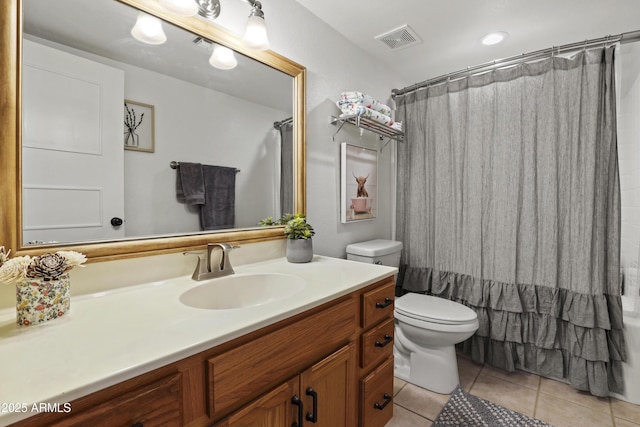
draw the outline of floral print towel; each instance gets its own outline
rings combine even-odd
[[[397,130],[402,130],[402,122],[396,122],[392,120],[390,116],[385,115],[379,112],[372,109],[354,104],[343,104],[342,106],[338,105],[341,109],[343,115],[357,115],[377,122],[390,127]]]
[[[388,106],[376,100],[370,96],[361,92],[355,91],[349,91],[347,92],[342,92],[340,98],[338,102],[338,106],[340,109],[342,104],[352,104],[366,107],[381,113],[384,115],[389,116],[391,115],[391,108]]]

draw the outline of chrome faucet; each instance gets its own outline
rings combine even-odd
[[[184,252],[184,255],[198,255],[198,262],[195,270],[192,276],[194,280],[198,281],[226,276],[234,273],[234,271],[229,260],[229,253],[234,249],[239,247],[226,243],[208,243],[206,251]],[[212,253],[214,248],[220,248],[221,252],[220,258],[220,262],[212,266],[211,259]]]

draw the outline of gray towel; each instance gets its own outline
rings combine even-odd
[[[205,203],[201,206],[200,213],[201,226],[203,230],[210,230],[234,228],[235,224],[235,191],[236,169],[227,167],[206,165],[202,165],[202,170],[204,179],[205,197]]]
[[[176,191],[177,199],[181,202],[193,205],[201,205],[205,204],[205,189],[202,165],[199,163],[180,162],[176,176]]]

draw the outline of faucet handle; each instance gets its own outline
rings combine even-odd
[[[209,263],[207,257],[207,251],[187,251],[182,253],[185,255],[194,255],[198,256],[198,262],[192,276],[193,280],[201,280],[204,274],[209,273]]]

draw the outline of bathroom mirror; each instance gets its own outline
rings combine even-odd
[[[258,228],[258,219],[290,211],[305,212],[305,68],[271,51],[255,52],[244,46],[240,39],[201,17],[176,17],[163,10],[156,0],[10,0],[0,6],[3,75],[7,76],[1,85],[6,102],[0,105],[0,134],[2,147],[0,193],[3,219],[1,243],[19,254],[38,253],[62,248],[82,251],[92,260],[111,259],[171,252],[202,246],[213,241],[251,242],[282,238],[282,227]],[[197,207],[178,201],[176,179],[181,167],[172,170],[171,163],[190,162],[236,168],[235,224],[202,231]],[[158,46],[146,45],[132,38],[130,32],[140,10],[162,19],[168,42]],[[132,149],[125,147],[123,118],[126,112],[148,119],[153,126]],[[292,117],[292,171],[281,167],[280,132],[273,123]],[[239,65],[231,70],[218,70],[208,64],[214,42],[233,49]],[[78,148],[72,137],[77,128],[90,126],[93,119],[95,132],[106,131],[93,146]],[[123,204],[122,211],[98,212],[98,207],[106,205],[104,184],[113,182],[123,190],[113,205]],[[107,144],[116,144],[115,160],[106,160],[106,167],[94,162]],[[111,106],[120,101],[121,110],[111,111],[90,96],[93,90],[102,102],[111,95]],[[55,149],[43,149],[38,144],[44,137],[60,141]],[[68,83],[69,77],[76,77],[75,63],[89,71],[76,82]],[[105,227],[107,233],[90,234],[83,229]],[[52,235],[42,230],[47,220],[53,224]],[[71,171],[77,164],[86,168],[78,175]],[[288,194],[282,195],[280,189],[288,178]],[[103,181],[87,181],[104,172]],[[43,70],[54,72],[52,77],[43,76]],[[93,108],[100,113],[83,115]],[[70,110],[73,120],[61,112]],[[63,220],[72,225],[58,226]]]

